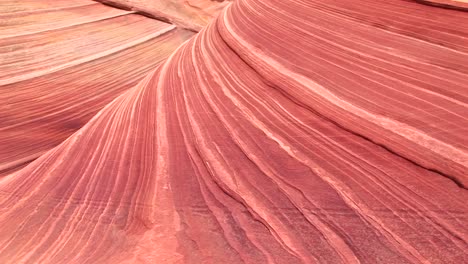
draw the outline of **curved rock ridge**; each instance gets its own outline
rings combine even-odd
[[[233,0],[167,0],[163,1],[147,0],[96,0],[96,1],[117,7],[138,12],[150,17],[169,22],[186,29],[198,32],[200,30],[205,26],[225,7]]]
[[[460,22],[468,20],[468,13],[430,7],[409,1],[364,0],[359,2],[326,0],[236,0],[211,24],[179,48],[161,65],[136,86],[112,101],[79,131],[23,169],[0,180],[0,262],[7,263],[465,263],[468,256],[467,154],[468,68],[468,29]]]
[[[68,6],[61,1],[56,2],[57,6],[50,1],[13,1],[10,7],[2,2],[0,9],[14,12],[1,12],[0,18],[0,84],[0,177],[17,170],[47,151],[56,146],[80,128],[107,104],[124,91],[134,86],[150,71],[166,58],[193,33],[176,28],[172,25],[113,8],[91,1],[70,1]],[[34,10],[27,9],[31,6],[38,8]]]

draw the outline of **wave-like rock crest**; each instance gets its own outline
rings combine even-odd
[[[367,0],[363,1],[283,0],[236,0],[216,20],[172,54],[170,58],[135,87],[114,100],[78,132],[19,172],[0,179],[0,259],[2,263],[280,263],[462,263],[466,261],[467,244],[468,126],[468,29],[461,21],[468,20],[468,13],[431,7],[408,1]]]

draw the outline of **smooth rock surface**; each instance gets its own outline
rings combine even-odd
[[[468,20],[468,13],[422,5],[412,1],[364,0],[360,1],[310,0],[236,0],[210,25],[181,47],[137,85],[111,102],[79,131],[23,169],[0,180],[0,263],[466,263],[468,255],[468,194],[466,188],[468,184],[468,28],[462,22]]]

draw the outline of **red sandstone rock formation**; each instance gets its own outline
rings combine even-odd
[[[97,1],[118,7],[137,11],[149,16],[169,22],[190,30],[199,31],[204,26],[225,7],[227,6],[230,0],[167,0],[163,1],[149,0],[97,0]]]
[[[87,0],[71,1],[15,1],[2,2],[0,6],[0,90],[0,177],[13,172],[62,142],[87,122],[101,109],[120,94],[135,85],[193,33],[176,28],[172,25],[120,10]]]
[[[220,14],[217,19],[174,53],[142,81],[109,104],[79,131],[23,169],[0,180],[0,263],[380,263],[465,263],[467,258],[468,180],[468,82],[468,29],[462,22],[468,20],[468,13],[432,7],[405,0],[326,1],[237,0]]]

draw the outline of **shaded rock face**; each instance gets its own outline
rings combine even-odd
[[[382,263],[464,263],[467,257],[468,177],[467,113],[468,109],[468,29],[462,22],[468,20],[468,13],[436,8],[409,1],[366,0],[362,1],[238,0],[222,11],[216,20],[176,50],[172,55],[134,87],[124,92],[90,120],[79,131],[23,169],[0,180],[0,263]]]
[[[97,0],[97,1],[121,8],[133,10],[140,12],[148,16],[152,17],[175,24],[181,27],[195,31],[199,31],[204,26],[225,7],[226,7],[231,0],[168,0],[164,1],[146,0]]]

